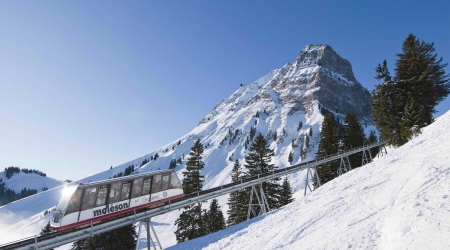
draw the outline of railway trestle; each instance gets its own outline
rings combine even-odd
[[[317,166],[332,161],[340,160],[348,163],[348,156],[358,153],[363,153],[363,162],[368,162],[373,159],[369,149],[378,148],[378,157],[387,154],[384,140],[370,144],[325,157],[280,169],[267,173],[261,174],[217,187],[186,195],[182,198],[174,200],[170,200],[163,205],[149,210],[141,211],[134,210],[133,214],[95,225],[73,231],[62,233],[57,232],[44,235],[35,236],[8,243],[0,246],[0,250],[18,249],[25,250],[50,249],[82,239],[86,238],[138,222],[141,228],[143,221],[146,227],[147,235],[149,239],[152,231],[160,249],[162,249],[158,239],[149,219],[156,216],[178,209],[203,201],[209,200],[229,193],[247,188],[252,188],[253,195],[258,195],[258,188],[262,190],[261,185],[263,182],[278,178],[296,172],[306,170],[308,177],[305,184],[305,195],[308,188],[311,192],[320,185],[320,179],[317,173]],[[263,208],[267,202],[263,193],[259,192],[259,202],[254,204],[264,211],[269,211],[270,207]],[[341,173],[351,170],[350,165],[344,165],[347,163],[341,163]],[[146,245],[150,247],[152,239]],[[249,206],[249,213],[251,211]]]

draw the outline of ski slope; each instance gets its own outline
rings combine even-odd
[[[171,250],[186,249],[341,249],[450,249],[450,186],[450,112],[448,112],[424,129],[423,133],[400,148],[388,150],[388,155],[376,160],[372,163],[352,171],[324,185],[314,192],[304,197],[297,191],[296,201],[282,208],[262,216],[207,236],[167,248]]]

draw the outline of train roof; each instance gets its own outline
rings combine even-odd
[[[158,174],[174,172],[173,168],[168,170],[161,170],[143,173],[139,174],[135,174],[121,177],[114,178],[103,180],[92,182],[84,183],[80,183],[78,184],[78,188],[81,188],[95,186],[112,183],[113,182],[130,180],[135,179],[141,177],[149,176]]]

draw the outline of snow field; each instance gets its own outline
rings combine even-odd
[[[450,249],[450,200],[450,112],[448,112],[424,129],[423,133],[402,147],[388,150],[388,154],[363,167],[354,170],[324,185],[314,192],[302,198],[296,193],[297,201],[268,214],[201,238],[173,246],[167,249],[330,249]]]

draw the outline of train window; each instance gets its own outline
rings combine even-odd
[[[80,208],[81,201],[83,189],[78,189],[71,198],[69,202],[68,206],[65,212],[65,215],[67,215],[74,212],[78,212]]]
[[[156,193],[161,191],[161,175],[155,175],[153,180],[152,189],[151,193]]]
[[[70,185],[65,187],[64,188],[62,191],[62,195],[55,208],[57,210],[64,211],[66,208],[72,196],[76,190],[77,188],[78,187],[74,185]]]
[[[162,177],[162,188],[161,190],[163,191],[168,189],[169,183],[169,174],[164,174]]]
[[[181,186],[178,178],[175,172],[172,172],[171,175],[169,189],[181,188]]]
[[[119,200],[124,200],[129,199],[130,188],[131,186],[131,181],[124,181],[126,182],[122,182],[121,199]]]
[[[92,188],[88,188],[84,189],[84,193],[83,197],[82,206],[81,210],[85,210],[93,208],[95,200],[96,194],[96,187],[90,187]]]
[[[143,182],[143,194],[141,195],[149,195],[150,193],[151,177],[145,177],[143,180],[144,184]]]
[[[110,204],[115,203],[119,201],[120,201],[120,192],[121,182],[115,182],[117,183],[112,183],[110,186],[109,200],[108,203]]]
[[[133,180],[132,194],[132,198],[134,198],[138,197],[142,195],[142,190],[143,178],[141,178]]]
[[[101,206],[106,204],[107,193],[107,189],[108,189],[107,185],[101,185],[103,186],[99,186],[98,189],[96,202],[96,206]]]
[[[53,218],[52,219],[54,223],[60,223],[61,221],[62,216],[62,212],[60,210],[56,210],[53,215]]]

